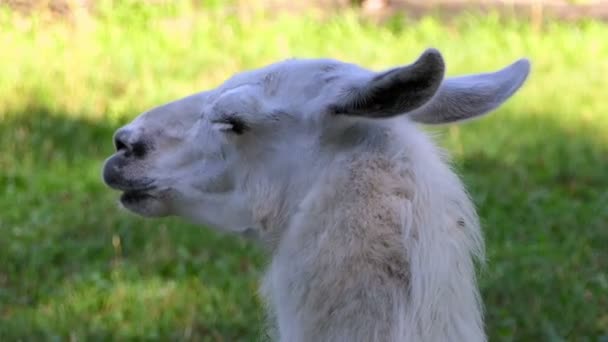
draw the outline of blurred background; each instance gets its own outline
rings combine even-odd
[[[487,243],[488,262],[478,275],[486,307],[487,330],[492,341],[608,341],[608,22],[608,1],[542,1],[538,0],[312,1],[282,0],[220,1],[0,0],[0,341],[177,340],[206,341],[257,341],[262,336],[264,315],[255,291],[267,257],[254,244],[171,219],[147,221],[118,208],[116,193],[104,187],[99,176],[103,161],[113,150],[111,138],[114,130],[148,108],[215,86],[234,73],[291,57],[328,57],[361,64],[377,70],[411,62],[427,47],[436,47],[444,53],[449,75],[496,70],[525,55],[533,61],[532,75],[522,90],[491,116],[459,126],[432,128],[439,142],[455,157],[455,169],[462,175],[480,212]]]

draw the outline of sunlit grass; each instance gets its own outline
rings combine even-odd
[[[0,340],[97,339],[129,339],[256,340],[262,329],[263,312],[256,295],[256,284],[266,259],[252,244],[171,219],[148,222],[117,208],[116,195],[101,184],[100,169],[104,158],[112,152],[111,134],[121,124],[150,107],[213,86],[235,72],[291,57],[331,57],[380,69],[411,62],[425,47],[434,46],[444,52],[450,74],[492,71],[526,55],[533,61],[533,72],[523,90],[493,115],[457,128],[440,129],[440,142],[454,155],[456,168],[463,176],[478,207],[485,229],[489,260],[480,277],[491,341],[559,340],[592,341],[608,337],[608,176],[608,101],[604,100],[608,83],[608,25],[595,22],[573,24],[551,23],[537,32],[525,22],[495,17],[462,16],[446,24],[431,16],[415,23],[396,19],[381,27],[359,20],[354,12],[323,19],[308,14],[297,16],[232,13],[221,7],[211,12],[189,6],[187,1],[147,8],[130,1],[111,9],[107,0],[94,18],[80,13],[70,22],[50,22],[41,14],[27,20],[5,10],[0,11],[0,257]]]

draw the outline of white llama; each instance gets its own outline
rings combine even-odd
[[[474,261],[483,256],[483,242],[475,210],[459,178],[453,173],[438,147],[415,125],[449,123],[476,117],[495,109],[519,89],[529,73],[529,62],[523,59],[495,73],[471,75],[444,79],[444,61],[438,50],[428,49],[413,64],[375,73],[355,65],[327,59],[311,60],[292,59],[236,75],[215,89],[195,94],[145,112],[114,134],[117,152],[106,161],[102,175],[110,187],[123,191],[121,202],[125,208],[145,217],[176,215],[216,229],[255,236],[272,254],[272,260],[265,275],[261,291],[268,304],[277,340],[286,342],[355,341],[486,341],[481,304],[477,288]]]

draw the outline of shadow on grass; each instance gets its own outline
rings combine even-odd
[[[255,339],[261,327],[261,308],[255,296],[257,280],[264,261],[259,251],[248,243],[171,219],[143,220],[118,209],[115,195],[101,183],[100,170],[103,161],[112,151],[111,135],[119,125],[77,118],[44,110],[34,110],[8,114],[0,123],[0,147],[4,152],[0,157],[1,225],[4,237],[0,242],[0,339],[67,337],[73,335],[83,339],[125,338],[243,340]],[[480,276],[491,340],[530,340],[573,336],[594,338],[608,333],[608,258],[607,211],[608,150],[592,127],[563,128],[559,121],[547,120],[548,116],[520,116],[501,114],[502,119],[487,118],[460,128],[460,138],[445,140],[478,207],[484,225],[490,262]]]
[[[608,251],[604,246],[608,246],[608,173],[608,146],[602,132],[591,124],[554,121],[549,114],[503,117],[499,114],[461,128],[459,147],[464,152],[455,160],[478,207],[487,244],[488,263],[481,275],[482,294],[487,308],[487,326],[493,340],[553,340],[558,337],[596,340],[600,336],[608,336]]]

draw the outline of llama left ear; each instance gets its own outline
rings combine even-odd
[[[418,108],[428,102],[436,93],[443,79],[445,67],[443,59],[439,51],[432,49],[427,49],[415,62],[407,66],[397,68],[377,74],[365,81],[347,88],[344,95],[338,98],[337,102],[328,107],[331,114],[379,118],[391,117],[411,111]]]

